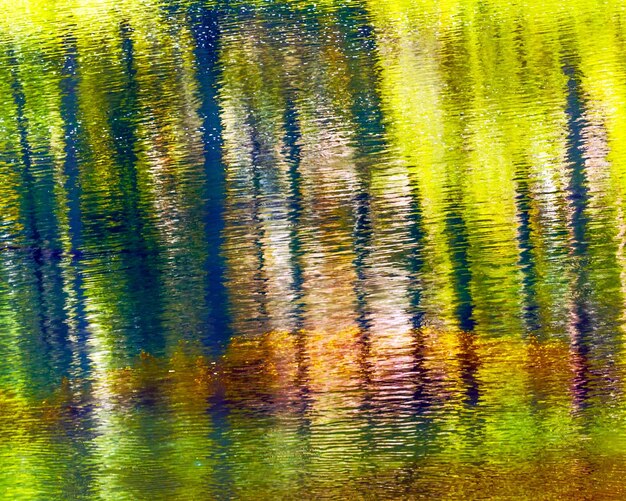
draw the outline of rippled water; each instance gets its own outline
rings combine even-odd
[[[191,0],[0,0],[0,493],[3,499],[35,500],[374,499],[626,499],[626,54],[626,4],[621,0],[483,0],[269,0],[198,2]]]

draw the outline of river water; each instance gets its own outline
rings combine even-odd
[[[0,495],[6,500],[403,499],[625,499],[626,495],[626,6],[622,0],[318,0],[204,0],[0,0]]]

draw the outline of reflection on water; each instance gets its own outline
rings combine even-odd
[[[423,498],[616,499],[626,496],[626,413],[624,349],[626,278],[626,21],[622,1],[538,2],[395,0],[237,2],[65,0],[50,2],[0,0],[0,333],[0,491],[5,499],[152,499]]]

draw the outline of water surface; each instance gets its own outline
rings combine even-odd
[[[316,1],[0,0],[0,493],[4,499],[45,500],[366,499],[618,499],[626,497],[626,352],[626,5],[621,1],[328,0]]]

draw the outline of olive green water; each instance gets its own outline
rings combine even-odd
[[[551,0],[331,0],[309,1],[0,0],[0,498],[9,500],[412,499],[626,499],[626,5],[623,1]]]

